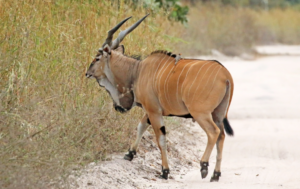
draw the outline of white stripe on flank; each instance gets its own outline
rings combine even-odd
[[[157,56],[153,58],[153,61],[154,63],[152,63],[154,66],[153,67],[155,67],[156,64],[157,62],[157,61],[161,60],[161,58],[159,56]],[[156,71],[158,67],[155,69],[155,68],[153,68],[153,70],[152,71],[154,71],[152,72],[152,76],[153,74],[156,74]],[[159,65],[158,65],[159,66]]]
[[[196,63],[195,63],[192,65],[191,66],[187,72],[185,77],[182,83],[181,88],[181,94],[182,96],[183,84],[190,70],[194,65],[198,63],[197,61]]]
[[[172,67],[168,75],[167,76],[167,77],[164,84],[164,89],[165,97],[167,100],[168,104],[172,110],[172,108],[170,102],[168,97],[169,97],[169,94],[168,96],[167,98],[168,90],[168,86],[166,90],[166,83],[169,83],[167,82],[169,79],[170,75],[173,71],[175,67],[174,65],[173,68]],[[169,63],[172,64],[172,62]]]
[[[178,104],[180,104],[178,96],[179,82],[181,76],[186,66],[187,66],[195,62],[198,62],[198,60],[194,61],[190,62],[192,63],[186,63],[186,64],[183,69],[182,69],[180,74],[179,75],[177,82],[177,90],[176,88],[177,94],[177,100]]]
[[[153,75],[152,87],[153,89],[154,86],[153,85],[155,85],[155,80],[157,72],[157,71],[163,60],[164,59],[167,57],[160,58],[162,57],[158,56],[156,57],[157,59],[155,62],[156,65],[156,62],[160,60],[159,64],[157,66],[155,71]]]
[[[190,91],[193,85],[197,79],[198,76],[200,72],[205,65],[209,63],[208,61],[207,63],[203,64],[199,70],[198,70],[197,74],[194,79],[194,80],[191,85],[188,91],[188,93],[187,97],[189,98],[190,94]],[[202,80],[201,79],[201,81],[202,81]],[[199,81],[199,83],[200,83],[200,82]]]
[[[200,93],[198,93],[199,95],[200,96],[204,90],[208,83],[210,78],[214,71],[218,66],[216,66],[212,71],[210,75],[207,80],[206,84],[202,87],[202,89]],[[199,83],[195,91],[194,92],[192,100],[193,101],[195,95],[198,88],[199,88],[200,84],[201,83]],[[211,67],[215,64],[212,64],[206,71],[201,80],[202,81],[205,75],[208,71],[210,68]]]
[[[214,86],[215,81],[218,74],[222,67],[223,68],[222,66],[221,66],[215,75],[215,77],[212,84],[212,87],[208,95],[210,94]]]
[[[159,88],[158,90],[157,86],[160,82],[160,78],[161,78],[163,71],[168,67],[164,68],[166,64],[166,62],[168,62],[171,57],[167,55],[165,56],[169,58],[163,62],[165,63],[163,65],[159,70],[157,74],[158,75],[154,77],[159,79],[155,82],[155,88],[159,93]]]
[[[153,80],[152,85],[154,89],[156,86],[156,85],[155,81],[158,69],[163,61],[166,57],[165,55],[163,58],[159,58],[161,57],[159,55],[157,58],[158,61],[160,59],[161,60],[157,67],[153,76]]]
[[[170,62],[168,62],[169,58],[165,63],[164,66],[163,65],[164,69],[163,67],[162,70],[160,73],[158,83],[162,82],[161,81],[161,79],[164,74],[164,73],[171,64],[171,66],[174,65]],[[158,87],[159,94],[161,92],[159,88]],[[166,65],[167,63],[167,66],[165,66]]]

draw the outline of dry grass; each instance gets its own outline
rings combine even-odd
[[[133,17],[123,28],[127,27],[132,24],[146,14],[147,10],[138,9],[134,10],[122,1],[118,6],[113,5],[108,1],[85,0],[51,1],[34,0],[16,1],[0,1],[0,112],[0,188],[43,188],[52,186],[56,188],[58,181],[66,177],[71,168],[77,168],[91,161],[106,160],[107,154],[126,150],[134,137],[133,133],[143,113],[138,109],[134,109],[129,113],[122,115],[112,110],[112,103],[107,94],[94,81],[85,79],[85,72],[96,52],[107,36],[107,31],[123,18],[133,15]],[[124,40],[125,47],[128,54],[147,54],[156,49],[162,49],[170,47],[170,39],[168,35],[174,34],[174,30],[166,31],[166,28],[176,28],[165,17],[163,13],[159,12],[148,17],[143,24]]]
[[[264,11],[258,12],[255,16],[256,23],[257,29],[257,34],[256,42],[259,44],[266,44],[277,42],[277,43],[292,44],[300,44],[300,12],[293,9],[272,9],[268,12]]]
[[[189,15],[189,24],[187,29],[182,38],[190,43],[189,45],[179,46],[179,47],[184,54],[194,55],[205,54],[210,54],[212,49],[216,49],[230,56],[235,56],[245,52],[252,53],[252,48],[254,45],[261,44],[283,43],[288,44],[300,44],[300,12],[293,9],[272,9],[268,11],[248,8],[227,6],[219,4],[210,3],[202,4],[200,3],[191,8]]]

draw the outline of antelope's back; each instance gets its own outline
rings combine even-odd
[[[155,53],[146,58],[142,63],[142,68],[140,73],[139,86],[145,89],[145,93],[142,95],[150,95],[145,98],[157,98],[164,111],[164,115],[174,114],[175,115],[183,115],[189,112],[187,109],[195,108],[200,107],[212,112],[220,103],[224,97],[227,88],[226,81],[228,81],[233,84],[232,78],[229,72],[223,65],[216,61],[207,60],[185,59],[181,59],[175,66],[175,58],[165,53]]]

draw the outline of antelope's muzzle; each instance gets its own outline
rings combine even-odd
[[[88,73],[85,74],[87,78],[93,77],[92,76],[92,75]]]

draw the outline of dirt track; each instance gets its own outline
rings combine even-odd
[[[161,180],[156,177],[160,170],[160,154],[156,144],[150,139],[154,137],[150,133],[146,133],[137,156],[131,162],[123,160],[124,153],[114,155],[111,161],[90,165],[77,176],[74,175],[70,177],[71,188],[171,188],[178,188],[182,189],[201,188],[217,189],[228,188],[261,188],[272,189],[277,188],[300,189],[300,70],[300,47],[293,47],[292,56],[282,51],[282,47],[260,49],[272,54],[284,54],[273,56],[265,57],[250,61],[238,59],[227,59],[217,58],[230,70],[235,82],[235,89],[232,103],[229,113],[229,120],[235,132],[235,137],[226,137],[224,148],[222,166],[222,175],[218,183],[210,183],[209,181],[215,165],[216,150],[214,150],[210,160],[209,173],[206,179],[201,179],[199,163],[202,154],[205,148],[206,140],[205,135],[198,125],[194,125],[190,121],[183,127],[168,134],[168,143],[173,148],[168,152],[172,178],[167,181]],[[284,47],[288,51],[290,47]]]

